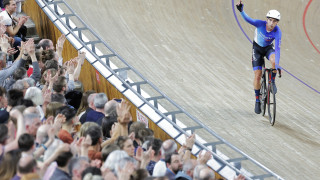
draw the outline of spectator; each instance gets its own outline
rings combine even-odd
[[[71,180],[71,177],[68,170],[69,163],[71,159],[73,156],[71,152],[69,151],[65,151],[67,152],[61,152],[56,159],[57,165],[57,167],[50,179],[51,180]]]
[[[135,151],[132,140],[128,137],[126,136],[127,137],[123,136],[119,136],[116,142],[115,142],[120,148],[120,149],[125,151],[130,157],[134,157],[134,151]]]
[[[36,173],[37,169],[37,163],[35,159],[31,156],[23,156],[25,157],[21,157],[17,165],[17,171],[16,175],[10,180],[19,180],[24,176],[31,173]],[[37,176],[39,178],[40,178],[38,174]]]
[[[88,112],[89,112],[95,109],[94,103],[94,99],[97,93],[93,93],[89,95],[88,98],[87,103],[88,101],[88,107],[83,115],[81,116],[80,121],[82,124],[86,122]]]
[[[23,99],[23,92],[19,90],[13,89],[12,89],[8,91],[7,96],[8,100],[7,109],[8,113],[13,107],[18,105],[18,101],[21,99]]]
[[[50,116],[55,117],[56,113],[56,110],[63,106],[63,104],[59,102],[57,102],[53,101],[55,102],[51,102],[47,105],[46,110],[45,117],[47,120]]]
[[[93,94],[94,93],[96,92],[93,90],[88,90],[90,91],[85,91],[87,92],[83,93],[82,99],[81,97],[81,102],[79,108],[77,112],[77,116],[79,117],[81,123],[83,123],[85,122],[81,122],[81,118],[82,116],[87,110],[87,109],[91,108],[89,106],[88,99],[89,95]]]
[[[22,156],[31,156],[31,157],[33,156],[33,152],[35,148],[34,145],[34,137],[31,135],[27,133],[25,133],[21,135],[18,140],[18,146],[19,148],[22,152]]]
[[[166,172],[166,167],[167,167],[165,163],[165,157],[172,154],[173,153],[177,151],[177,146],[175,142],[171,139],[167,139],[169,140],[164,141],[161,147],[161,156],[162,154],[161,160],[156,163],[154,167],[153,174],[153,176],[157,177],[162,176],[164,176]]]
[[[193,176],[193,173],[194,169],[197,165],[197,161],[194,159],[190,159],[183,163],[182,171],[179,171],[175,177],[176,180],[192,180]]]
[[[115,144],[111,144],[106,146],[102,149],[101,153],[102,151],[102,160],[105,161],[108,157],[110,154],[111,153],[116,150],[120,150],[119,146]]]
[[[94,122],[101,126],[102,123],[102,119],[104,116],[104,107],[105,105],[108,100],[106,95],[104,94],[106,93],[97,93],[94,98],[94,109],[88,112],[87,115],[85,123],[86,122]]]
[[[56,113],[57,113],[57,118],[60,119],[64,119],[66,120],[62,120],[62,127],[58,134],[58,137],[64,142],[70,144],[73,142],[73,136],[72,136],[74,132],[74,126],[73,126],[78,120],[76,116],[76,111],[73,109],[67,106],[63,106],[59,108]]]
[[[3,123],[4,123],[8,120],[9,116],[9,112],[6,109],[8,102],[7,100],[6,89],[0,86],[0,124]]]
[[[37,129],[40,127],[41,123],[40,117],[39,114],[33,113],[28,113],[30,114],[25,114],[24,116],[26,132],[35,137],[36,137]]]
[[[17,165],[21,156],[21,154],[20,150],[12,150],[6,153],[5,154],[1,162],[0,167],[0,174],[1,180],[9,180],[12,178],[13,178],[17,171]]]
[[[102,138],[102,132],[100,126],[90,126],[87,130],[84,135],[85,137],[89,135],[91,137],[92,141],[91,146],[89,148],[88,155],[89,159],[93,160],[97,159],[102,160],[101,148]]]
[[[165,176],[166,176],[170,179],[168,180],[174,180],[176,175],[179,172],[177,171],[181,171],[182,167],[182,163],[180,157],[181,156],[177,153],[173,153],[173,154],[166,155],[165,159],[166,167],[167,165]]]
[[[44,102],[41,90],[39,88],[35,87],[32,87],[28,88],[25,94],[24,98],[26,99],[30,99],[36,107],[40,114],[40,119],[42,120],[44,117],[44,113],[41,106],[42,106]]]
[[[4,0],[3,3],[3,5],[5,9],[6,10],[0,13],[0,14],[3,18],[4,25],[7,27],[6,32],[9,36],[14,37],[14,45],[12,46],[16,47],[21,46],[21,41],[22,41],[21,37],[17,37],[16,35],[17,35],[20,29],[28,19],[30,17],[25,16],[21,16],[19,19],[15,17],[11,16],[16,12],[16,1],[14,0]]]
[[[148,140],[145,141],[143,146],[144,150],[146,150],[150,148],[151,145],[153,152],[154,150],[154,155],[150,161],[146,168],[151,176],[152,174],[153,176],[153,170],[155,166],[155,165],[161,158],[161,152],[160,152],[162,144],[162,140],[156,138],[152,138]],[[146,147],[144,149],[144,144]]]
[[[85,157],[78,157],[71,159],[71,160],[69,164],[69,173],[72,178],[72,180],[81,180],[81,175],[83,171],[89,167],[89,159]]]

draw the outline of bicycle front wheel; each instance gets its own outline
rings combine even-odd
[[[261,83],[260,94],[261,94],[260,98],[261,106],[262,116],[264,116],[266,111],[267,97],[266,79],[266,76],[263,72]]]
[[[268,94],[267,100],[268,108],[269,120],[271,125],[273,126],[275,122],[276,112],[276,97],[274,93],[272,92],[272,88],[273,88],[272,84],[270,84],[268,85],[268,89],[267,96]]]

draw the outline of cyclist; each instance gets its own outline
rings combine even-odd
[[[266,57],[271,63],[273,69],[280,69],[279,63],[280,57],[280,52],[281,38],[282,34],[280,29],[277,25],[280,20],[280,13],[276,10],[271,10],[267,13],[266,17],[266,21],[254,19],[250,18],[243,10],[244,5],[241,0],[236,6],[244,20],[252,25],[256,27],[255,32],[253,43],[252,58],[252,62],[254,73],[254,89],[256,98],[255,107],[255,113],[260,114],[261,112],[260,101],[259,97],[260,93],[260,82],[262,74],[262,67],[264,64],[264,57]],[[271,80],[273,86],[272,93],[276,94],[277,90],[275,83],[275,79],[277,70],[272,71],[272,76]],[[273,40],[275,40],[275,45],[272,44]]]

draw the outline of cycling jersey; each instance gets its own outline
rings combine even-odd
[[[267,31],[267,27],[266,26],[267,22],[262,20],[253,19],[248,16],[243,10],[241,13],[241,15],[245,21],[256,27],[255,31],[254,40],[259,46],[263,47],[267,47],[272,44],[273,40],[275,40],[275,47],[274,45],[275,53],[275,61],[276,65],[279,65],[280,55],[281,38],[282,34],[280,28],[277,26],[270,32]]]

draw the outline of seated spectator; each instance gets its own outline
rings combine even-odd
[[[79,121],[78,120],[76,116],[76,111],[73,109],[67,106],[63,106],[59,108],[56,113],[57,113],[57,117],[60,118],[65,119],[62,124],[62,127],[58,134],[58,137],[64,142],[70,144],[73,142],[73,138],[72,134],[74,133],[74,124]]]
[[[22,41],[21,37],[16,36],[18,33],[20,29],[28,19],[30,17],[24,16],[22,16],[18,18],[12,16],[16,11],[16,1],[14,0],[4,0],[3,3],[3,5],[5,9],[5,11],[1,12],[0,15],[1,16],[3,17],[3,22],[6,27],[7,27],[6,32],[9,36],[14,37],[14,42],[13,46],[17,48],[19,46],[21,46],[21,41]]]
[[[79,136],[80,137],[85,137],[86,133],[85,135],[86,131],[90,128],[88,127],[94,126],[98,126],[98,124],[93,122],[85,122],[87,123],[82,124],[80,129]]]
[[[18,105],[18,101],[21,99],[23,99],[23,92],[19,90],[13,89],[12,89],[8,91],[7,96],[8,103],[7,106],[7,111],[9,112],[13,107]]]
[[[21,135],[18,140],[18,146],[19,148],[22,152],[22,156],[31,156],[31,157],[33,156],[33,152],[35,148],[34,143],[35,143],[34,141],[34,137],[31,135],[27,133],[25,133]]]
[[[24,156],[22,157],[21,157],[17,165],[17,171],[16,175],[11,179],[14,180],[20,180],[22,177],[32,173],[36,174],[36,177],[39,178],[40,178],[38,174],[37,173],[37,163],[35,159],[31,156]]]
[[[194,180],[203,180],[201,179],[215,180],[215,175],[212,169],[211,169],[206,165],[200,164],[202,165],[197,165],[194,170],[193,177]]]
[[[6,93],[7,95],[6,89],[0,86],[0,124],[2,123],[6,123],[6,121],[7,121],[9,117],[9,113],[6,109],[8,103],[7,101],[7,97]]]
[[[104,117],[104,107],[107,101],[108,101],[107,97],[105,93],[97,93],[95,97],[94,98],[94,105],[95,109],[88,112],[87,115],[85,123],[86,122],[94,122],[101,126],[102,122],[102,118]]]
[[[70,151],[70,148],[69,151],[64,152],[60,152],[55,161],[57,162],[57,167],[54,172],[50,179],[51,180],[71,180],[71,176],[70,176],[68,167],[71,159],[72,159],[73,155]]]
[[[89,93],[87,100],[87,102],[88,106],[83,114],[80,118],[80,121],[83,125],[86,122],[87,114],[90,110],[91,111],[95,109],[94,103],[94,99],[97,93],[89,92],[88,95]]]
[[[81,175],[82,179],[83,180],[101,180],[103,179],[101,175],[102,175],[102,173],[100,169],[96,167],[89,167],[87,168],[83,171]]]
[[[114,173],[116,172],[116,168],[120,160],[124,158],[129,157],[127,153],[125,151],[121,150],[116,150],[112,152],[111,152],[103,165],[104,167],[108,169]]]
[[[102,123],[101,127],[102,125],[103,136],[104,140],[111,138],[112,125],[113,126],[116,122],[117,124],[117,118],[115,117],[105,117],[102,119]]]
[[[85,91],[87,92],[83,93],[81,100],[80,105],[77,112],[77,116],[79,117],[81,123],[82,123],[81,121],[81,117],[86,111],[89,107],[88,99],[89,95],[95,93],[95,91],[93,90],[88,90],[90,91]]]
[[[56,110],[64,105],[65,104],[58,102],[54,101],[52,102],[51,102],[47,105],[45,114],[45,118],[48,119],[50,116],[55,117],[56,113]]]
[[[161,156],[162,154],[161,160],[156,163],[154,167],[153,174],[153,176],[157,177],[160,176],[164,176],[166,173],[166,169],[167,167],[165,161],[165,157],[166,157],[172,154],[177,151],[177,146],[175,142],[171,139],[167,139],[169,140],[164,141],[161,147]]]
[[[35,137],[36,137],[37,130],[40,126],[41,124],[41,120],[39,114],[33,113],[28,113],[30,114],[25,114],[24,116],[26,132],[31,135]]]
[[[85,137],[89,135],[91,137],[92,141],[91,146],[89,148],[88,155],[89,159],[93,160],[98,159],[98,160],[102,160],[101,148],[102,138],[102,132],[100,126],[91,126],[86,130],[84,135]]]
[[[72,90],[74,91],[69,91],[69,92],[65,94],[65,97],[67,101],[67,104],[75,108],[75,110],[78,110],[81,100],[82,96],[82,93],[78,91]]]
[[[153,170],[155,165],[161,158],[161,152],[162,140],[156,138],[152,138],[150,139],[145,141],[142,147],[145,151],[151,147],[154,152],[154,155],[150,161],[146,168],[151,176],[152,174],[153,176]]]
[[[74,157],[76,158],[72,158],[69,164],[69,173],[72,178],[72,180],[81,180],[82,174],[83,171],[89,168],[89,159],[86,157]]]
[[[120,147],[120,150],[124,150],[130,157],[134,157],[135,153],[134,155],[134,152],[135,151],[132,140],[129,137],[125,136],[127,137],[123,136],[119,136],[115,143]]]
[[[9,180],[14,177],[17,172],[17,165],[21,156],[21,154],[20,150],[12,150],[6,153],[5,153],[0,165],[0,174],[1,180]]]
[[[182,162],[179,154],[175,152],[175,153],[167,155],[166,155],[165,159],[166,167],[167,165],[165,176],[166,176],[170,179],[168,180],[175,180],[175,177],[178,172],[182,170]]]
[[[40,114],[40,119],[42,120],[44,117],[44,113],[41,106],[42,106],[44,102],[41,90],[39,88],[35,87],[31,87],[29,88],[28,88],[25,94],[24,98],[26,99],[30,99],[36,107],[38,110]]]
[[[183,163],[182,171],[180,171],[176,174],[175,179],[178,180],[191,180],[193,179],[193,175],[194,169],[197,165],[197,160],[193,159],[190,159]]]

